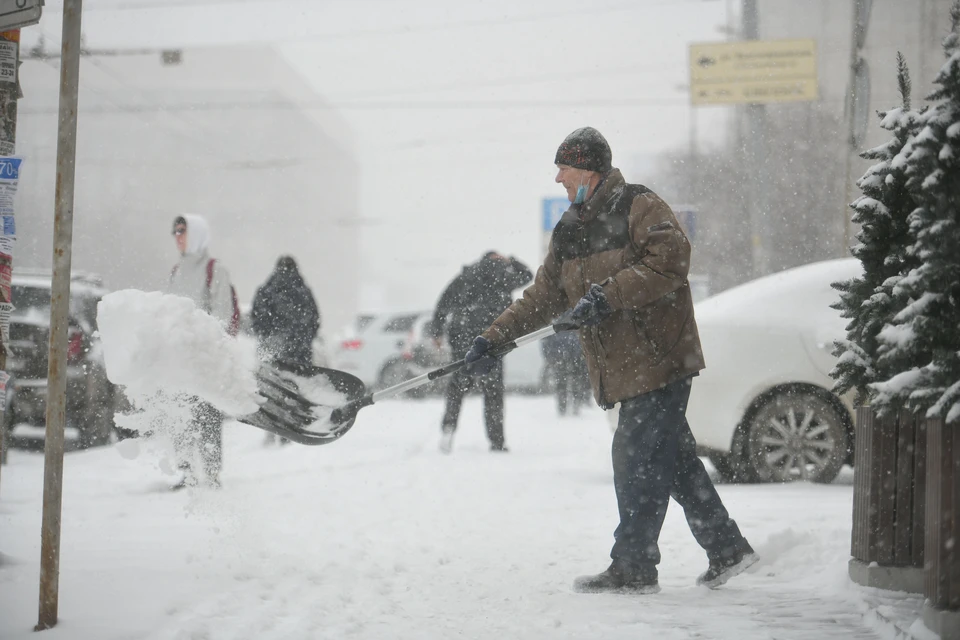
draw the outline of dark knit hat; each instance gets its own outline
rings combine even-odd
[[[607,173],[612,167],[612,155],[609,145],[600,132],[591,127],[583,127],[569,134],[560,146],[557,151],[554,163],[601,173]]]

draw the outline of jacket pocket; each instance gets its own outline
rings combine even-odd
[[[686,287],[668,294],[653,303],[634,312],[634,324],[639,338],[649,344],[655,363],[661,362],[679,343],[691,315],[692,305]]]

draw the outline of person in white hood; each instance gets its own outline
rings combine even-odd
[[[168,291],[173,294],[189,298],[201,309],[219,320],[226,329],[232,319],[234,311],[229,274],[219,261],[211,258],[208,252],[210,231],[207,221],[201,216],[188,214],[176,217],[173,232],[177,248],[181,256],[171,275]]]
[[[195,215],[181,215],[174,220],[173,234],[176,245],[181,257],[171,272],[168,293],[191,299],[202,310],[219,320],[225,329],[229,327],[234,314],[233,295],[228,271],[218,261],[209,256],[208,247],[210,233],[208,223],[203,217]],[[222,430],[223,416],[214,406],[194,398],[192,429],[188,430],[182,441],[176,444],[181,460],[179,465],[185,476],[173,489],[197,485],[199,481],[194,472],[191,459],[199,455],[207,482],[216,489],[220,487],[219,475],[222,465]]]

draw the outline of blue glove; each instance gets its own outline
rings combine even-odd
[[[571,320],[584,326],[591,326],[599,324],[603,319],[610,315],[613,311],[606,298],[602,288],[599,284],[593,284],[585,295],[576,304],[571,314]]]
[[[486,375],[493,369],[496,364],[497,360],[494,356],[486,355],[492,346],[490,342],[481,336],[477,336],[471,348],[467,352],[464,358],[466,365],[466,370],[470,375],[479,376]]]

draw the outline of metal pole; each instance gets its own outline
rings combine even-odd
[[[61,58],[61,72],[55,210],[49,359],[48,364],[48,392],[46,412],[45,454],[40,586],[38,631],[51,628],[57,624],[64,439],[67,341],[71,262],[80,50],[82,0],[64,0]]]
[[[847,128],[847,139],[845,147],[844,201],[841,210],[843,227],[840,257],[849,257],[851,244],[851,218],[849,206],[855,196],[853,168],[867,123],[861,120],[865,114],[860,107],[862,102],[869,101],[869,77],[865,74],[866,63],[860,60],[860,51],[865,41],[867,25],[872,7],[872,0],[852,0],[853,16],[851,32],[850,61],[850,68],[847,92],[844,103]]]
[[[0,34],[0,38],[6,41],[15,43],[15,66],[16,70],[15,81],[11,83],[0,83],[0,155],[15,155],[15,150],[17,115],[17,102],[19,95],[19,53],[20,30],[14,29]],[[6,418],[3,414],[6,407],[6,395],[8,391],[0,394],[0,466],[6,464],[8,452],[6,438]],[[0,345],[0,371],[6,371],[7,345]]]
[[[747,189],[748,197],[746,202],[750,223],[752,266],[752,276],[756,277],[769,273],[767,242],[769,241],[765,216],[768,212],[766,156],[767,116],[765,105],[759,104],[749,104],[744,108],[747,125],[743,137],[745,163],[749,173]],[[756,0],[743,0],[742,9],[742,20],[743,36],[744,40],[757,40],[759,36],[759,14]]]

